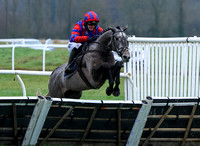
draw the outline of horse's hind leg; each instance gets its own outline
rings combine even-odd
[[[82,92],[80,91],[75,91],[69,90],[64,93],[64,98],[71,98],[76,99],[80,99],[82,95]]]
[[[49,92],[44,96],[45,98],[49,96]]]

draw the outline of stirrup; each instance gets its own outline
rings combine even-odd
[[[69,74],[70,73],[72,72],[72,68],[69,66],[68,65],[65,69],[65,73]]]

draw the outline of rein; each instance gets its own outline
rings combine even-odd
[[[95,41],[95,42],[92,43],[96,43],[103,46],[104,48],[108,48],[109,51],[112,51],[112,48],[101,43]],[[105,50],[104,52],[106,52]]]
[[[88,53],[95,53],[95,52],[106,55],[110,53],[109,52],[112,50],[107,51],[99,50],[87,50],[82,54],[84,55]]]

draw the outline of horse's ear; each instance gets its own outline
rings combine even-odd
[[[115,27],[118,29],[121,29],[120,26]]]
[[[128,25],[126,25],[122,27],[122,30],[125,31],[128,27]]]
[[[117,31],[114,29],[116,28],[114,28],[110,26],[107,28],[113,32]]]

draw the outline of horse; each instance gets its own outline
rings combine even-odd
[[[128,42],[127,37],[124,31],[127,29],[127,26],[121,27],[110,27],[103,33],[93,42],[89,44],[83,52],[81,56],[76,59],[76,66],[77,70],[70,78],[64,79],[64,71],[67,63],[60,66],[53,71],[50,77],[48,87],[49,91],[46,96],[61,98],[69,98],[80,99],[82,94],[83,90],[95,89],[99,89],[105,82],[108,78],[109,83],[109,87],[106,89],[106,93],[108,96],[112,94],[115,96],[119,96],[120,94],[119,83],[120,85],[120,70],[123,66],[123,62],[128,62],[130,58],[130,53],[128,49]],[[114,56],[112,51],[115,51],[123,60],[115,62]],[[114,87],[114,80],[116,85]]]

